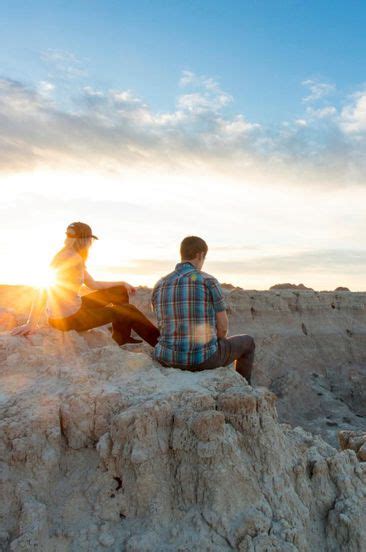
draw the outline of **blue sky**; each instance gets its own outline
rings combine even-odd
[[[304,93],[302,82],[308,79],[316,79],[337,84],[334,102],[341,102],[341,96],[351,92],[364,83],[363,68],[366,48],[366,4],[361,1],[264,0],[260,1],[159,1],[26,1],[2,2],[0,30],[1,41],[0,58],[3,74],[30,83],[47,78],[51,68],[42,58],[42,53],[50,49],[74,53],[85,74],[76,79],[82,85],[90,81],[103,88],[129,88],[146,100],[156,110],[172,108],[177,92],[177,85],[182,69],[212,76],[235,98],[230,108],[243,112],[249,120],[270,123],[299,114]]]
[[[366,215],[366,3],[355,1],[157,1],[145,2],[99,1],[12,1],[2,3],[0,14],[0,184],[2,189],[0,255],[8,260],[0,266],[0,282],[25,282],[24,262],[30,282],[62,241],[65,226],[74,219],[87,221],[103,239],[97,244],[91,265],[97,277],[130,277],[134,283],[151,284],[176,262],[179,242],[187,234],[203,235],[210,247],[207,268],[223,280],[258,289],[283,281],[302,282],[321,290],[343,285],[364,290]],[[18,254],[18,244],[25,236],[38,247],[24,248],[22,258]]]

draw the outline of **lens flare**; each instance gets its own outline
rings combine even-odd
[[[45,267],[38,271],[34,272],[30,271],[27,277],[27,283],[33,287],[41,289],[46,289],[51,287],[56,284],[56,272],[50,267]]]

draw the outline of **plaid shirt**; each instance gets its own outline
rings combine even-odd
[[[178,263],[173,272],[159,280],[154,288],[152,296],[152,305],[157,317],[160,334],[159,341],[155,348],[154,357],[165,364],[185,367],[199,364],[203,362],[215,353],[217,349],[216,313],[227,309],[221,287],[218,281],[213,277],[198,270],[189,262]]]

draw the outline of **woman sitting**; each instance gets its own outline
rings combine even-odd
[[[159,330],[149,321],[147,317],[133,305],[129,304],[129,294],[135,294],[135,288],[125,282],[107,282],[95,281],[88,272],[85,265],[91,245],[96,238],[92,233],[90,226],[81,222],[74,222],[67,227],[64,247],[56,254],[51,264],[56,276],[56,283],[47,290],[40,292],[33,303],[27,323],[12,330],[13,335],[29,335],[35,332],[40,317],[47,303],[47,312],[49,325],[61,331],[75,330],[79,332],[112,323],[112,338],[120,345],[139,342],[131,337],[131,330],[135,331],[138,335],[152,346],[156,345],[159,335]],[[95,291],[83,296],[79,295],[82,284]]]

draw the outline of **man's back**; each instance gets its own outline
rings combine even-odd
[[[226,310],[226,306],[220,284],[214,277],[200,271],[191,262],[182,262],[177,265],[175,270],[160,280],[153,289],[152,302],[157,317],[160,333],[159,341],[155,348],[155,358],[167,365],[184,366],[194,366],[200,364],[215,353],[217,349],[216,318],[216,313]]]

